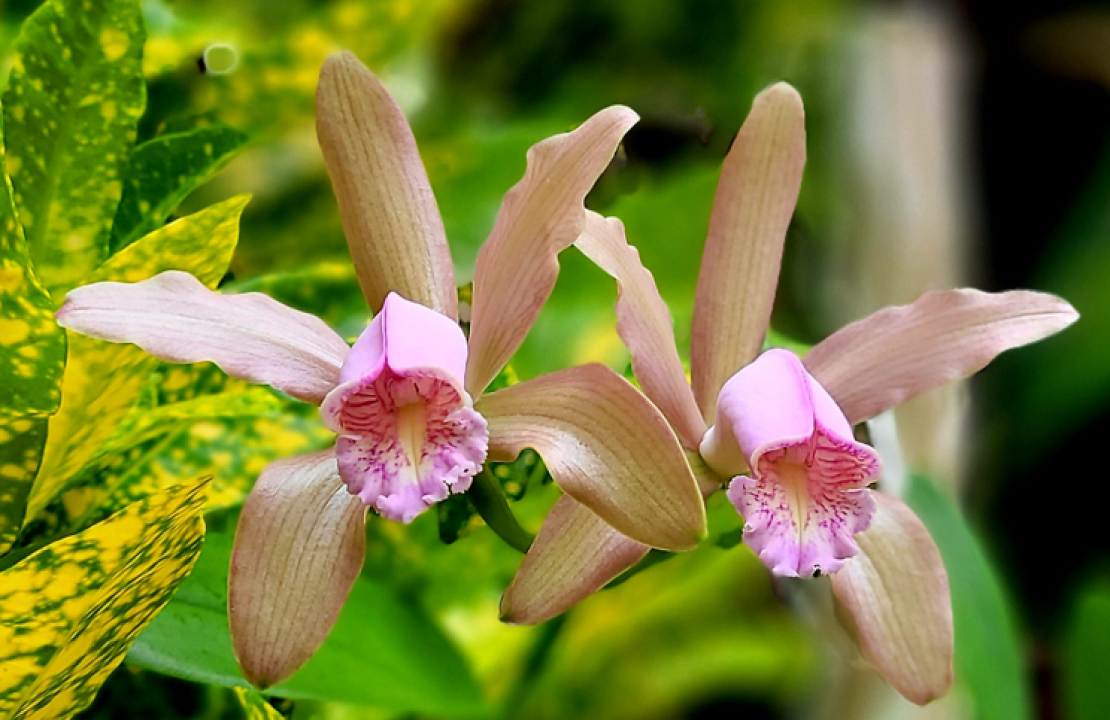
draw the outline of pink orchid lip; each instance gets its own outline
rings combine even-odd
[[[442,314],[390,292],[378,314],[356,342],[340,372],[340,383],[324,400],[320,412],[326,425],[340,435],[336,446],[339,474],[350,491],[387,518],[407,523],[449,494],[464,492],[484,462],[489,442],[486,421],[474,409],[461,381],[466,361],[466,340],[460,327]]]
[[[868,486],[880,473],[880,460],[873,449],[853,439],[850,425],[832,398],[806,370],[794,353],[772,348],[726,381],[718,399],[718,424],[707,434],[702,446],[703,457],[713,466],[735,475],[728,489],[728,496],[745,520],[744,540],[776,575],[807,576],[834,573],[859,550],[853,536],[867,529],[875,507]],[[749,475],[735,473],[735,457],[746,458]]]

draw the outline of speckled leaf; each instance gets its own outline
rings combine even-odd
[[[137,122],[145,107],[145,84],[140,63],[145,34],[139,0],[85,0],[81,3],[49,0],[29,18],[15,44],[16,55],[7,90],[3,96],[7,171],[13,182],[15,202],[38,276],[55,296],[75,285],[106,258],[112,221],[122,193],[121,175],[134,140]]]
[[[206,510],[237,504],[249,489],[251,483],[227,479],[225,465],[264,465],[266,458],[256,461],[250,448],[239,448],[238,440],[241,436],[237,426],[252,427],[254,421],[268,418],[279,424],[283,402],[268,389],[254,387],[200,397],[151,409],[134,410],[123,425],[127,430],[114,435],[67,487],[71,488],[63,496],[69,527],[79,529],[110,515],[126,505],[191,477],[220,473],[209,486]],[[199,461],[186,464],[182,460],[197,455]],[[215,438],[209,438],[213,427],[219,428]],[[179,461],[172,468],[167,466],[170,458]]]
[[[244,711],[245,720],[284,720],[284,716],[268,703],[262,695],[254,690],[241,687],[236,687],[234,691],[237,698]]]
[[[113,457],[102,457],[110,462],[84,470],[95,472],[62,496],[70,527],[86,527],[90,517],[98,518],[148,494],[191,477],[203,474],[214,476],[207,493],[206,511],[241,504],[262,469],[275,459],[317,451],[334,442],[334,435],[321,424],[316,409],[294,401],[278,400],[275,393],[229,377],[211,363],[180,365],[165,363],[152,377],[153,382],[121,425],[121,431],[101,449],[120,451]],[[126,449],[124,437],[149,422],[143,418],[148,414],[180,415],[186,406],[198,411],[213,404],[211,416],[196,415],[162,436],[141,438],[139,443]]]
[[[13,202],[10,182],[3,171],[4,151],[0,145],[0,379],[0,416],[47,415],[56,411],[60,402],[60,382],[65,359],[65,335],[53,318],[54,306],[50,296],[36,277]]]
[[[113,463],[113,459],[198,422],[277,415],[283,406],[280,398],[266,387],[241,387],[237,381],[233,390],[188,399],[154,407],[136,407],[121,425],[120,430],[107,441],[82,471],[82,475],[95,473]]]
[[[109,250],[114,253],[129,245],[145,234],[160,227],[179,203],[229,161],[245,144],[248,136],[226,125],[210,125],[185,132],[162,135],[140,145],[135,149],[124,178],[122,198],[115,215]]]
[[[104,342],[69,332],[69,349],[60,410],[51,420],[43,462],[31,493],[25,523],[60,493],[70,477],[79,471],[111,436],[138,397],[149,374],[158,362],[135,346]],[[170,268],[192,273],[212,288],[225,273],[238,238],[239,217],[248,198],[241,196],[214,205],[151,233],[114,256],[87,279],[91,282],[104,281],[138,282]]]
[[[163,362],[154,377],[155,383],[154,394],[150,407],[181,402],[201,396],[226,392],[249,387],[249,383],[231,378],[213,363],[176,364]]]
[[[122,659],[134,639],[164,604],[195,563],[202,544],[204,525],[201,515],[204,481],[178,486],[134,504],[102,523],[45,547],[0,574],[0,716],[16,719],[65,720],[88,705],[105,679]]]
[[[111,492],[103,502],[105,507],[114,508],[181,479],[202,473],[214,476],[206,508],[210,510],[240,504],[265,466],[279,458],[316,451],[334,442],[335,437],[317,418],[296,416],[292,407],[274,417],[248,417],[215,419],[194,423],[150,449],[131,464],[124,462],[114,469],[120,473],[109,479]]]
[[[23,521],[27,500],[41,457],[47,430],[47,418],[24,418],[0,418],[0,555],[6,553],[18,538]]]
[[[28,494],[39,464],[46,434],[47,416],[57,410],[60,402],[60,383],[65,360],[65,334],[54,321],[52,300],[35,275],[14,205],[10,183],[3,169],[4,151],[0,144],[0,554],[6,553],[17,537],[23,520]]]

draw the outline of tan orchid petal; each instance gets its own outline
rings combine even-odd
[[[717,395],[726,380],[759,354],[769,323],[777,284],[784,240],[796,204],[805,160],[804,110],[800,96],[790,85],[780,82],[759,94],[725,161],[716,194],[698,281],[691,332],[691,371],[694,393],[706,423],[714,422]]]
[[[362,290],[372,310],[377,314],[390,291],[457,319],[457,295],[451,259],[442,220],[413,136],[405,117],[383,84],[349,51],[331,55],[323,65],[316,97],[318,138],[334,189],[350,250]]]
[[[924,704],[945,694],[953,681],[953,623],[947,575],[939,551],[924,525],[908,507],[899,500],[875,491],[876,510],[870,528],[855,537],[861,551],[831,577],[834,595],[859,642],[862,655],[890,685],[912,702]]]
[[[535,625],[560,614],[601,588],[642,559],[651,550],[649,546],[630,539],[615,530],[587,508],[569,496],[563,495],[554,505],[501,601],[501,620],[507,623],[521,625]]]
[[[619,293],[616,308],[618,333],[631,352],[633,369],[643,391],[656,405],[668,420],[686,448],[696,449],[707,429],[696,404],[676,346],[670,313],[658,290],[653,277],[640,260],[638,251],[626,242],[623,225],[615,218],[606,218],[587,210],[586,228],[574,243],[586,256],[617,281]]]
[[[229,578],[228,615],[234,651],[245,676],[255,686],[265,689],[288,678],[313,655],[329,634],[360,571],[365,553],[364,522],[367,508],[358,497],[349,494],[339,477],[333,449],[274,462],[262,473],[244,505],[235,538]]]
[[[537,624],[560,614],[603,587],[642,560],[651,548],[621,534],[576,500],[564,494],[552,508],[501,602],[501,615],[504,622],[521,625]],[[684,451],[704,498],[721,489],[726,482],[708,467],[696,451]]]
[[[845,327],[821,342],[804,358],[804,364],[835,399],[851,423],[860,423],[918,394],[979,371],[1003,351],[1038,341],[1067,327],[1079,317],[1068,302],[1052,295],[1030,291],[987,293],[968,288],[927,294],[910,305],[886,308]]]
[[[624,135],[639,117],[627,107],[612,106],[597,113],[572,132],[547,138],[528,150],[526,175],[504,197],[494,228],[478,255],[475,267],[469,360],[465,388],[476,399],[519,348],[555,285],[559,270],[557,255],[572,244],[584,228],[585,218],[584,198],[609,163]]]
[[[59,325],[88,336],[117,343],[133,343],[162,360],[181,363],[212,361],[232,377],[269,385],[307,402],[318,404],[339,382],[340,370],[350,350],[344,339],[317,317],[288,307],[260,293],[222,295],[209,289],[195,277],[182,271],[167,271],[137,283],[99,282],[71,289],[56,316]]]
[[[655,406],[623,378],[600,364],[579,366],[515,385],[483,397],[475,408],[488,420],[490,461],[510,461],[526,448],[537,450],[558,486],[619,531],[640,542],[668,550],[689,550],[705,535],[706,520],[701,495],[676,436]]]

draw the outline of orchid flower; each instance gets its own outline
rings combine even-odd
[[[248,680],[264,689],[292,675],[325,640],[363,564],[367,507],[389,519],[406,523],[449,494],[464,492],[487,459],[512,460],[524,447],[534,447],[563,491],[630,538],[675,550],[691,549],[705,533],[705,515],[697,485],[668,422],[648,399],[612,370],[595,364],[565,370],[481,396],[524,339],[557,280],[557,254],[575,241],[586,223],[584,200],[637,116],[619,105],[600,111],[573,132],[545,139],[529,151],[525,176],[505,197],[493,231],[477,257],[469,340],[457,323],[457,291],[443,225],[409,125],[385,87],[351,53],[330,57],[323,66],[317,96],[317,130],[361,288],[375,317],[351,347],[322,321],[259,294],[223,295],[207,289],[188,273],[168,272],[135,284],[102,283],[71,290],[57,317],[70,330],[110,341],[134,343],[164,361],[212,361],[234,377],[265,384],[320,407],[323,422],[339,436],[334,449],[278,461],[264,470],[245,503],[237,531],[229,580],[229,619],[235,653]]]
[[[683,445],[705,496],[719,489],[729,477],[728,496],[744,519],[744,539],[773,574],[784,576],[830,575],[835,600],[846,610],[863,655],[893,687],[913,702],[923,703],[945,694],[952,680],[953,634],[947,576],[936,546],[923,524],[901,500],[871,488],[882,472],[877,451],[854,439],[851,428],[915,395],[980,370],[999,353],[1058,332],[1076,320],[1074,308],[1057,297],[1023,290],[992,294],[967,289],[927,294],[911,305],[885,309],[835,332],[801,359],[783,348],[761,352],[768,328],[784,241],[800,186],[805,157],[804,111],[795,89],[780,83],[760,93],[724,164],[714,204],[697,289],[691,335],[691,381],[687,382],[666,306],[618,221],[591,214],[576,246],[618,282],[617,330],[631,352],[633,369],[643,389],[670,422]],[[643,558],[650,547],[625,536],[572,498],[563,497],[553,508],[503,599],[502,616],[507,622],[535,624],[556,614],[595,591]]]

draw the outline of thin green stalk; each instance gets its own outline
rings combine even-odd
[[[526,553],[535,537],[520,526],[512,512],[497,480],[487,467],[475,476],[467,496],[479,514],[489,527],[509,545],[522,553]]]

